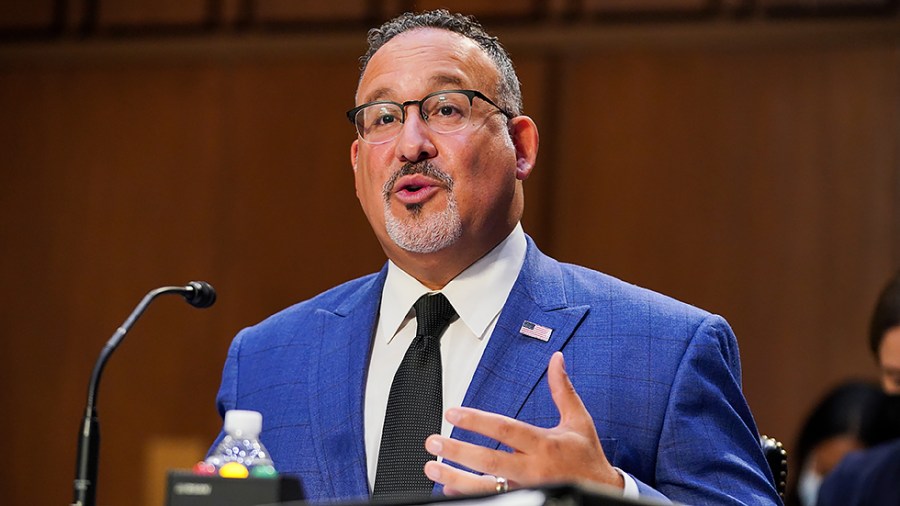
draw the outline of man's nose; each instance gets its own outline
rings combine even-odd
[[[409,108],[407,115],[406,120],[403,124],[395,146],[397,158],[403,162],[409,162],[413,163],[436,156],[436,149],[431,139],[433,132],[422,117],[416,108]]]

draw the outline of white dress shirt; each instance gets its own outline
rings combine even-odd
[[[460,317],[451,322],[441,339],[443,410],[461,405],[465,395],[500,313],[524,263],[527,245],[521,225],[517,225],[506,239],[447,284],[440,292],[444,294]],[[433,291],[389,261],[366,385],[365,402],[365,434],[368,478],[371,489],[374,485],[388,395],[396,371],[415,335],[416,323],[412,306],[420,296]],[[449,437],[453,427],[443,419],[441,434]]]
[[[492,250],[461,273],[440,290],[447,298],[460,317],[451,322],[441,338],[443,411],[461,405],[498,318],[524,263],[527,245],[522,227],[519,223],[508,236]],[[416,332],[416,323],[413,305],[423,294],[434,292],[390,261],[383,291],[366,385],[364,414],[365,442],[368,479],[370,490],[374,487],[387,402],[393,378]],[[626,479],[626,496],[637,497],[637,488],[630,476],[619,471]],[[451,424],[442,418],[441,435],[449,437],[452,430]]]

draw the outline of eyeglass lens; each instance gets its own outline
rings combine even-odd
[[[468,122],[471,112],[472,105],[470,99],[467,95],[456,92],[448,92],[430,96],[420,103],[421,116],[428,126],[437,133],[449,133],[462,129]],[[362,109],[357,113],[356,120],[357,128],[362,138],[370,142],[381,142],[389,140],[398,135],[401,129],[404,118],[404,111],[398,104],[390,103],[380,103],[371,105]],[[416,105],[415,101],[406,105]]]

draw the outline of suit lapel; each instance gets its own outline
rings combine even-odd
[[[528,249],[522,270],[507,300],[464,399],[463,405],[515,418],[530,394],[545,374],[551,355],[562,348],[582,320],[590,306],[572,306],[566,301],[562,273],[557,262],[542,254],[528,237]],[[451,437],[491,448],[497,448],[499,443],[484,436],[454,428]],[[553,329],[549,341],[545,342],[521,333],[522,324],[527,321]]]
[[[319,334],[314,365],[309,371],[310,399],[313,429],[312,434],[320,434],[315,443],[318,458],[323,475],[332,488],[332,497],[362,497],[368,495],[364,427],[363,423],[365,382],[372,339],[387,268],[356,292],[351,294],[334,311],[318,310]]]
[[[368,495],[363,412],[366,374],[380,298],[387,272],[386,266],[381,273],[345,299],[334,311],[319,310],[316,356],[309,372],[312,433],[323,435],[315,441],[317,457],[326,480],[332,488],[332,497],[363,497]],[[515,418],[530,394],[545,374],[551,355],[563,347],[588,311],[589,306],[572,306],[566,301],[562,273],[557,262],[542,254],[528,237],[528,249],[523,267],[505,305],[465,397],[463,405]],[[554,330],[547,342],[521,334],[520,330],[525,320]],[[500,443],[474,433],[454,429],[450,437],[496,449]]]

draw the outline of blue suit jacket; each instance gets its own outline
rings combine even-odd
[[[741,391],[738,348],[733,333],[722,318],[589,269],[557,262],[541,253],[529,238],[525,263],[505,305],[462,404],[549,428],[558,424],[558,414],[550,395],[545,372],[552,352],[563,350],[569,375],[592,416],[608,460],[637,479],[642,494],[654,494],[653,488],[673,500],[689,504],[776,504],[780,502],[760,448],[757,429]],[[261,437],[280,472],[299,476],[310,501],[365,498],[369,495],[364,444],[363,400],[370,349],[387,269],[352,281],[282,311],[237,334],[230,348],[218,397],[218,410],[249,409],[262,412],[265,427]],[[521,334],[519,329],[525,320],[554,329],[548,343]],[[452,437],[497,449],[498,442],[455,428]]]

